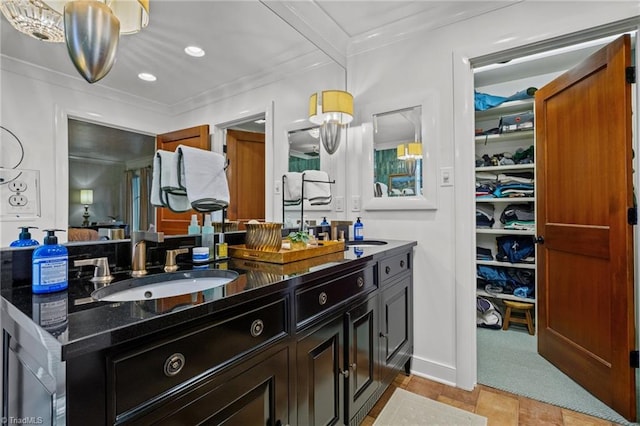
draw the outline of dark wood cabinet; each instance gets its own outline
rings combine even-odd
[[[53,356],[18,329],[17,321],[4,331],[6,384],[4,414],[15,417],[35,413],[51,424],[83,425],[90,417],[93,424],[116,425],[185,425],[200,424],[298,426],[359,425],[399,371],[409,371],[413,347],[411,245],[334,270],[330,270],[271,292],[265,291],[258,297],[241,299],[209,314],[94,350],[77,354],[64,361],[49,366],[52,373],[35,375]]]
[[[380,333],[380,363],[383,382],[387,383],[393,380],[393,376],[402,369],[409,375],[411,355],[413,351],[412,296],[411,276],[409,275],[390,283],[383,288],[381,294]]]
[[[313,328],[306,332],[298,339],[296,364],[297,368],[297,425],[311,425],[320,426],[327,425],[344,424],[344,376],[348,373],[344,366],[344,323],[341,315],[331,320]]]
[[[277,426],[290,424],[289,413],[289,387],[290,379],[288,374],[289,346],[284,346],[275,350],[271,350],[214,376],[209,380],[198,383],[178,392],[156,409],[121,424],[142,425],[193,425],[198,424],[253,425]]]

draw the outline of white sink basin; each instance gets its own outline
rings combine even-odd
[[[91,296],[94,300],[108,302],[118,302],[150,300],[194,293],[210,289],[224,285],[238,278],[238,273],[234,271],[212,269],[207,270],[181,271],[128,279],[103,287],[92,292]]]

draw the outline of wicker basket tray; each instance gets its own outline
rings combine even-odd
[[[322,241],[318,247],[311,247],[303,249],[294,249],[288,250],[282,249],[277,252],[270,252],[254,250],[246,248],[245,245],[239,245],[229,246],[229,256],[233,258],[249,259],[258,261],[282,264],[307,259],[332,253],[344,251],[344,241]]]

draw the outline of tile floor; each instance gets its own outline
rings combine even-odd
[[[485,386],[479,385],[472,391],[467,391],[415,376],[407,376],[399,374],[364,420],[360,426],[371,426],[397,386],[398,387],[440,402],[481,415],[488,419],[488,426],[532,425],[539,426],[547,425],[570,426],[611,426],[617,424],[541,402]]]

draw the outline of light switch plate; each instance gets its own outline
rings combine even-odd
[[[357,212],[361,211],[360,210],[360,196],[358,195],[353,195],[352,198],[352,204],[351,202],[352,211]]]
[[[275,180],[274,183],[274,194],[276,195],[280,195],[281,193],[281,186],[282,182],[279,180]]]
[[[344,211],[344,196],[336,196],[335,199],[335,208],[336,212],[340,212]]]
[[[453,167],[441,167],[440,170],[440,186],[453,186],[454,182],[454,178]]]

